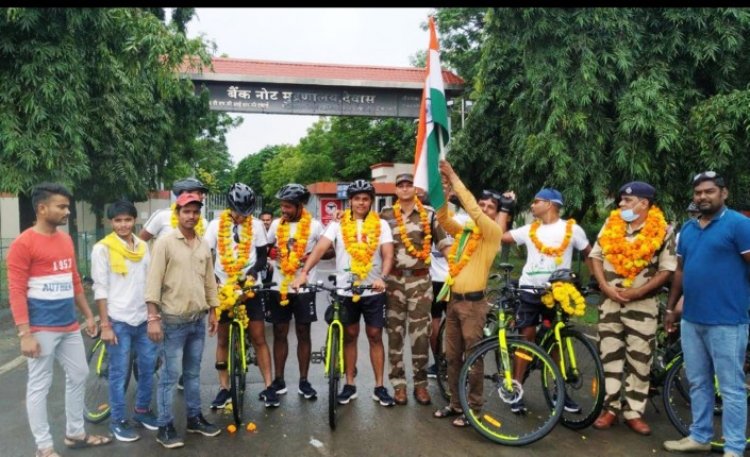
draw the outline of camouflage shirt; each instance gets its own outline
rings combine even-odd
[[[400,229],[396,220],[393,208],[389,206],[382,209],[380,215],[381,218],[388,222],[393,234],[394,246],[394,268],[401,269],[414,269],[429,268],[429,264],[427,264],[422,260],[409,254],[401,238]],[[419,213],[415,205],[411,213],[406,217],[405,228],[412,243],[417,250],[421,250],[425,236],[421,223]],[[446,233],[437,223],[434,210],[430,206],[425,206],[431,226],[432,242],[440,250],[451,245],[452,241],[446,234]]]

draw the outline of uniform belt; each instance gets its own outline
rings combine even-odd
[[[470,292],[462,294],[461,293],[451,292],[451,298],[456,301],[480,301],[484,299],[485,295],[483,291],[477,291],[475,292]]]
[[[167,324],[185,324],[190,323],[196,321],[200,319],[207,314],[207,310],[203,310],[195,313],[176,315],[162,314],[162,321]]]
[[[391,275],[401,277],[415,277],[428,276],[430,271],[429,268],[416,268],[414,269],[394,269],[391,271]]]

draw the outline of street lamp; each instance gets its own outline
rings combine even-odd
[[[461,109],[461,128],[463,129],[465,125],[465,119],[469,110],[469,108],[473,105],[473,101],[469,100],[467,101],[465,97],[461,97],[460,107]],[[447,106],[452,107],[455,103],[455,99],[452,99],[446,102]]]

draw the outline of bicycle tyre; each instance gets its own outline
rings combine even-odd
[[[563,410],[563,402],[550,402],[540,390],[551,389],[560,397],[564,391],[564,383],[558,368],[546,352],[535,344],[523,340],[507,339],[511,373],[514,368],[514,358],[522,354],[533,357],[538,363],[529,364],[528,375],[524,381],[522,398],[527,409],[527,414],[515,414],[510,410],[510,398],[503,399],[500,393],[505,391],[502,385],[502,364],[502,357],[498,357],[499,347],[498,337],[490,337],[478,344],[463,364],[459,378],[458,388],[461,405],[469,422],[476,431],[489,440],[499,444],[514,446],[521,446],[532,443],[546,436],[559,421]],[[477,413],[468,406],[468,390],[469,372],[481,361],[483,365],[481,369],[483,376],[482,409]],[[540,376],[534,376],[532,371],[538,371]]]
[[[603,410],[605,393],[604,388],[604,369],[596,347],[581,331],[564,327],[561,331],[561,338],[566,348],[569,340],[575,357],[577,370],[573,370],[570,361],[570,355],[566,349],[563,350],[567,375],[563,376],[566,396],[581,408],[581,412],[569,412],[564,409],[561,421],[564,426],[574,430],[582,429],[591,425]],[[556,340],[549,338],[545,350],[551,356],[559,353]]]
[[[233,415],[236,425],[242,424],[244,408],[244,400],[246,384],[245,385],[246,376],[243,358],[241,332],[240,326],[235,322],[231,322],[231,334],[229,348],[230,352],[229,356],[231,361],[230,384],[230,389]]]
[[[100,423],[109,418],[111,414],[111,406],[109,400],[109,354],[107,350],[106,345],[102,340],[97,339],[86,355],[87,362],[89,369],[89,373],[87,377],[84,396],[84,418],[87,422],[94,423]],[[129,362],[125,379],[124,387],[125,393],[127,391],[132,369],[132,356]]]
[[[440,323],[437,340],[437,346],[438,350],[436,354],[434,354],[436,370],[436,379],[440,393],[445,400],[450,401],[451,394],[450,391],[447,378],[447,364],[445,342],[446,321],[444,317]]]
[[[328,406],[329,420],[329,425],[332,430],[336,430],[337,399],[339,388],[340,374],[341,368],[339,365],[339,329],[336,325],[331,328],[330,355],[330,360],[328,376],[329,392],[329,402]]]

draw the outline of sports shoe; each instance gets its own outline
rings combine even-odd
[[[356,399],[358,395],[357,396],[356,386],[354,385],[345,384],[342,389],[342,390],[337,397],[338,404],[348,404],[352,399]]]
[[[373,400],[377,402],[382,406],[386,406],[386,407],[395,405],[395,401],[390,395],[387,390],[384,386],[375,387],[372,397]]]
[[[184,386],[183,375],[180,375],[180,376],[177,383],[177,389],[180,390],[184,390]]]
[[[317,395],[316,391],[306,379],[303,379],[299,381],[298,393],[306,399],[314,399]]]
[[[280,401],[276,391],[270,386],[259,394],[259,399],[265,402],[265,408],[273,407],[277,407],[280,405]]]
[[[148,411],[142,412],[134,411],[132,419],[136,424],[153,431],[158,430],[157,420],[151,409],[146,410]]]
[[[126,419],[118,422],[114,422],[110,424],[110,430],[114,436],[118,441],[127,442],[132,442],[138,440],[140,436],[132,427],[130,423]]]
[[[162,427],[160,426],[156,437],[156,441],[164,447],[169,449],[176,448],[184,446],[184,441],[178,435],[172,423],[170,423],[166,426]]]
[[[231,395],[229,390],[221,388],[216,397],[211,404],[211,409],[224,409],[227,405],[231,403]]]
[[[519,399],[509,405],[512,413],[517,414],[523,414],[527,412],[527,410],[524,403],[522,399]]]
[[[427,377],[430,378],[437,378],[437,372],[438,372],[436,364],[433,364],[427,368]]]
[[[663,446],[665,450],[673,452],[707,452],[711,450],[711,443],[699,443],[688,436],[678,440],[663,441]]]
[[[272,389],[276,392],[277,395],[282,395],[287,393],[288,391],[284,380],[282,379],[277,378],[275,379],[274,379],[270,387]]]
[[[201,434],[205,436],[212,437],[217,435],[221,433],[221,429],[215,425],[210,423],[204,418],[202,414],[196,416],[191,418],[188,418],[187,422],[186,431],[189,433],[197,433]]]
[[[582,409],[579,405],[568,396],[566,394],[564,401],[564,410],[571,413],[575,413],[576,414],[581,413]]]

